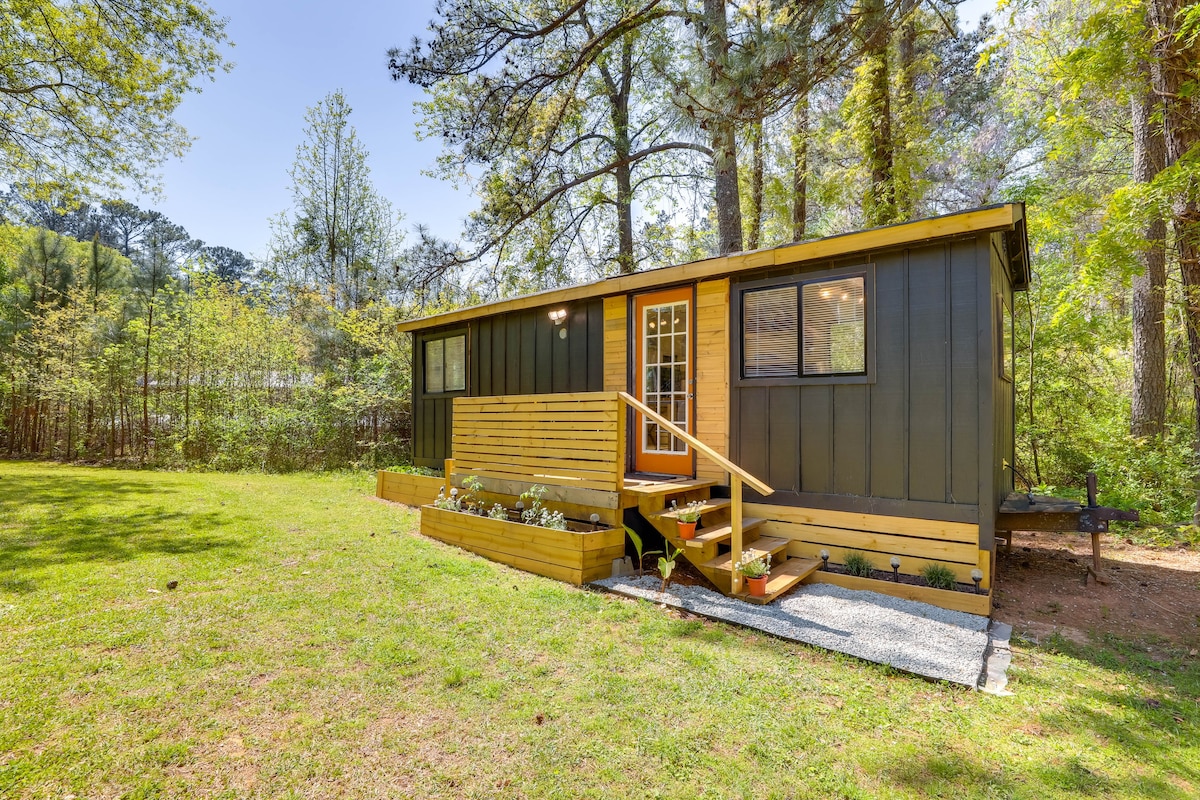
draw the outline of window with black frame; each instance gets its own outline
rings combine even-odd
[[[426,394],[438,394],[450,392],[462,391],[466,390],[466,359],[465,334],[458,334],[424,341],[424,363],[425,381],[424,390]]]
[[[867,370],[866,315],[866,281],[863,275],[834,277],[746,291],[742,293],[743,378],[812,378],[865,375]]]

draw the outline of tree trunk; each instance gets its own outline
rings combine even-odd
[[[1163,102],[1163,127],[1166,167],[1172,167],[1200,141],[1200,109],[1194,93],[1183,89],[1195,86],[1197,66],[1200,62],[1200,40],[1188,46],[1178,39],[1181,7],[1179,0],[1153,0],[1149,6],[1150,33],[1156,45],[1156,57],[1150,64],[1155,93]],[[1172,203],[1172,225],[1179,254],[1194,403],[1194,442],[1200,462],[1200,204],[1194,184],[1180,187]],[[1194,509],[1193,524],[1200,525],[1200,474],[1193,480],[1197,501]]]
[[[742,228],[736,147],[735,123],[732,115],[721,110],[710,115],[707,123],[712,139],[712,143],[718,230],[718,254],[724,254],[741,251],[742,247]],[[727,79],[723,75],[728,39],[725,0],[704,0],[704,25],[706,54],[712,76],[711,91],[714,104],[725,102],[728,98],[724,96]]]
[[[150,425],[148,409],[149,395],[149,370],[154,311],[154,303],[152,298],[148,310],[146,339],[143,357],[142,404],[142,461],[145,462],[149,455]]]
[[[896,200],[894,174],[894,149],[888,56],[890,33],[884,0],[866,0],[863,6],[864,44],[864,60],[863,79],[866,83],[867,98],[864,109],[869,118],[864,123],[869,126],[866,159],[870,173],[870,184],[864,200],[864,213],[868,227],[893,223],[896,217]]]
[[[746,245],[749,250],[758,249],[761,245],[763,214],[764,188],[763,122],[761,116],[750,125],[750,135],[752,150],[752,156],[750,178],[749,218],[746,236]]]
[[[915,16],[916,0],[900,0],[900,26],[897,45],[898,71],[898,86],[893,126],[893,142],[894,222],[916,218],[916,196],[914,167],[907,151],[910,146],[917,115],[915,70],[917,37]],[[896,153],[900,154],[901,163],[896,164]]]
[[[1133,437],[1160,436],[1164,430],[1166,410],[1166,365],[1164,311],[1166,279],[1164,242],[1166,229],[1164,220],[1157,216],[1144,231],[1146,247],[1142,255],[1144,272],[1133,279],[1133,384],[1131,430]],[[1134,154],[1134,180],[1139,183],[1150,183],[1164,167],[1165,145],[1160,125],[1155,123],[1154,117],[1158,104],[1152,90],[1149,64],[1142,64],[1140,71],[1142,92],[1136,93],[1131,102]]]
[[[808,93],[804,92],[797,100],[793,114],[793,133],[792,137],[793,169],[792,239],[797,242],[802,241],[806,235],[807,205],[809,114],[809,104]]]

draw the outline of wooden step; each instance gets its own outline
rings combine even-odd
[[[768,604],[800,583],[820,568],[822,563],[819,559],[791,558],[771,570],[764,597],[750,597],[748,586],[741,592],[731,596],[755,604]]]
[[[743,553],[752,552],[756,558],[766,553],[770,553],[772,557],[772,564],[787,564],[786,560],[777,559],[778,553],[785,552],[790,540],[783,538],[763,537],[743,545]],[[700,565],[704,568],[728,573],[732,572],[732,562],[731,553],[725,553]]]
[[[701,515],[725,509],[730,506],[731,501],[727,499],[713,498],[704,501],[700,508]],[[653,515],[658,518],[675,520],[678,512],[674,509],[668,509]]]
[[[665,496],[712,487],[718,483],[714,480],[688,479],[683,478],[658,480],[650,478],[642,478],[632,475],[627,475],[622,489],[624,493],[641,497]]]
[[[701,548],[708,544],[722,543],[730,539],[732,534],[732,526],[729,522],[721,525],[697,529],[695,538],[691,540],[683,540],[687,547]],[[759,527],[765,520],[757,518],[743,518],[743,534],[750,532]]]

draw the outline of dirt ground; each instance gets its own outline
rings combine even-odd
[[[1016,631],[1036,638],[1054,633],[1085,644],[1089,635],[1113,634],[1129,640],[1200,647],[1200,552],[1184,548],[1163,549],[1140,547],[1109,533],[1101,537],[1101,559],[1111,581],[1105,586],[1087,578],[1087,568],[1092,558],[1090,536],[1085,534],[1015,533],[1010,553],[999,547],[993,618],[1012,624]]]

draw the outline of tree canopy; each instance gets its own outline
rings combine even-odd
[[[186,93],[200,90],[197,82],[231,66],[222,53],[226,22],[204,3],[187,0],[0,0],[0,180],[23,181],[48,193],[51,186],[75,192],[90,188],[154,187],[154,169],[168,157],[181,155],[190,143],[185,130],[172,116]]]

